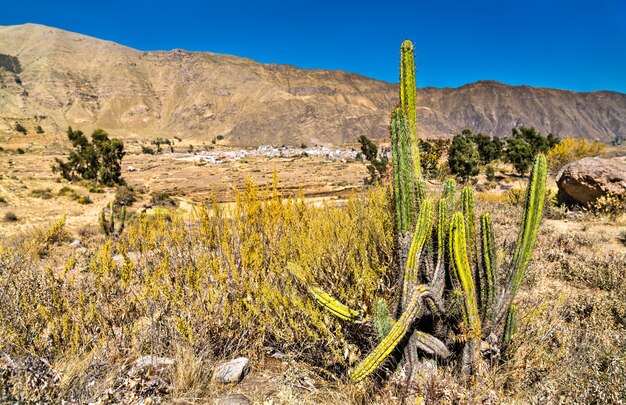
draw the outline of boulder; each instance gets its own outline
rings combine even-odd
[[[560,199],[566,202],[572,202],[586,205],[594,202],[600,197],[610,195],[620,196],[626,198],[626,157],[622,157],[607,159],[596,157],[582,159],[571,163],[564,166],[558,174],[556,180],[559,191],[559,195]]]
[[[216,368],[213,375],[213,381],[223,383],[235,383],[241,381],[248,372],[249,370],[249,359],[245,357],[240,357],[219,365]]]

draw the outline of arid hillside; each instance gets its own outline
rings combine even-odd
[[[240,57],[203,52],[189,52],[181,50],[144,52],[109,42],[45,26],[28,24],[0,27],[0,143],[21,143],[46,144],[63,139],[63,131],[70,125],[88,131],[98,126],[122,138],[179,137],[185,140],[209,141],[221,134],[225,144],[237,145],[286,144],[341,144],[354,141],[358,136],[387,137],[388,115],[396,100],[396,85],[341,71],[309,70],[286,65],[264,64]],[[418,118],[422,137],[446,137],[466,128],[497,136],[509,135],[512,126],[534,126],[544,133],[579,136],[606,141],[626,135],[626,95],[608,91],[585,93],[521,86],[510,86],[497,82],[483,81],[454,89],[421,88],[418,92]],[[29,132],[25,135],[15,130],[17,121]],[[44,133],[36,133],[39,124]]]

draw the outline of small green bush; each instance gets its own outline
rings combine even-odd
[[[52,191],[49,187],[44,189],[35,189],[31,191],[30,195],[33,197],[44,199],[51,199],[53,196]]]
[[[172,207],[178,206],[176,202],[168,193],[164,192],[155,192],[151,194],[151,201],[152,205],[161,206],[174,206]]]
[[[88,197],[90,196],[84,196],[80,195],[76,200],[79,204],[84,205],[91,204],[92,202],[92,200]]]
[[[120,206],[131,206],[137,199],[135,194],[132,189],[126,186],[119,186],[116,191],[116,195],[115,197],[114,204]]]
[[[26,128],[20,123],[19,122],[15,122],[14,128],[15,130],[16,131],[23,134],[27,134],[28,132]]]

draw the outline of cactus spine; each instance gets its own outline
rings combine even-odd
[[[120,235],[124,229],[126,214],[126,208],[123,206],[119,214],[119,224],[116,231],[115,226],[115,216],[116,216],[113,202],[111,202],[109,206],[110,215],[107,221],[105,210],[103,209],[100,213],[99,222],[99,226],[101,231],[105,236]]]

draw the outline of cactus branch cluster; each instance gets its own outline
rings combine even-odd
[[[397,296],[398,316],[396,321],[384,322],[388,313],[385,301],[377,306],[373,322],[381,341],[353,370],[349,377],[356,383],[376,370],[395,349],[402,348],[406,366],[411,380],[421,357],[446,358],[456,356],[464,373],[474,373],[483,356],[497,356],[513,337],[518,325],[518,310],[513,301],[521,285],[534,248],[543,207],[547,167],[545,157],[539,154],[535,159],[527,188],[523,218],[512,259],[499,266],[500,261],[496,254],[496,243],[490,213],[484,213],[477,218],[474,193],[471,187],[464,187],[457,202],[457,183],[451,179],[444,182],[442,193],[438,200],[428,197],[419,167],[419,155],[415,108],[415,75],[413,45],[408,39],[401,45],[400,82],[400,105],[392,112],[390,128],[392,143],[393,174],[392,181],[397,233],[397,264],[402,286]],[[352,322],[362,322],[361,313],[347,307],[316,286],[308,290],[318,303],[340,318]],[[480,346],[489,345],[490,350],[481,353]],[[418,330],[418,323],[429,329]],[[462,350],[456,350],[462,342]]]
[[[117,215],[118,219],[118,225],[116,230],[115,221],[116,214],[113,202],[111,202],[109,206],[109,217],[107,220],[105,209],[101,209],[99,220],[99,226],[102,233],[106,236],[119,236],[122,232],[124,228],[125,221],[126,215],[126,210],[123,206],[120,211]]]

